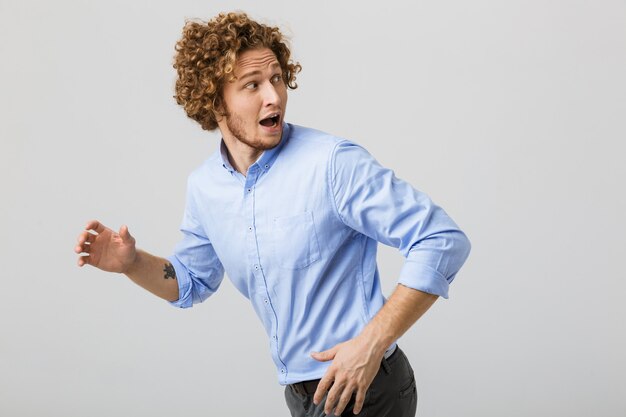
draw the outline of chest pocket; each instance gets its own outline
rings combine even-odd
[[[273,218],[273,249],[276,260],[281,267],[288,269],[302,269],[307,267],[314,262],[320,259],[320,249],[317,236],[312,212],[305,212],[294,216]]]

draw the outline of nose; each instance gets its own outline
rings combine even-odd
[[[280,105],[280,96],[277,91],[275,86],[271,83],[266,83],[263,92],[263,102],[264,107],[269,107],[273,106]]]

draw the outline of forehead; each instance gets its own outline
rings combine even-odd
[[[258,48],[256,49],[249,49],[242,52],[237,57],[234,70],[235,76],[239,77],[251,71],[260,70],[271,68],[276,66],[281,67],[274,53],[268,48]]]

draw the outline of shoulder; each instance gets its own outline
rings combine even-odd
[[[333,158],[338,149],[349,148],[354,146],[361,148],[358,144],[345,138],[312,128],[291,124],[289,124],[289,142],[287,148],[291,148],[291,151],[297,153],[305,153],[310,158],[316,155],[323,158]]]
[[[289,132],[289,142],[290,146],[305,147],[317,147],[332,148],[337,144],[345,140],[342,138],[323,131],[307,127],[292,124],[288,124]]]
[[[218,169],[223,168],[220,155],[219,150],[218,150],[213,153],[203,162],[198,166],[194,168],[188,176],[188,187],[191,188],[198,185],[204,183],[204,184],[211,183],[206,180],[210,178],[215,178],[216,171],[219,172]]]
[[[312,128],[289,124],[289,140],[286,153],[290,159],[294,159],[305,160],[309,163],[322,164],[326,165],[331,172],[343,169],[348,170],[360,169],[364,165],[377,164],[377,162],[369,152],[361,145],[354,141],[318,130]]]

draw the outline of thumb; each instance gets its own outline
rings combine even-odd
[[[323,362],[333,360],[337,352],[339,345],[336,345],[330,349],[320,352],[312,352],[311,355],[315,360]]]
[[[132,239],[132,237],[129,232],[128,227],[125,225],[120,226],[119,235],[124,243],[130,243]]]

